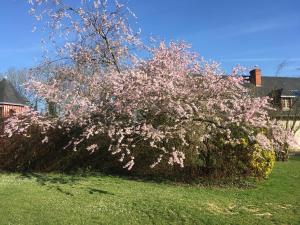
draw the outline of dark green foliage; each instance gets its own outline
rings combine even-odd
[[[53,129],[48,132],[49,142],[46,144],[42,144],[43,135],[41,135],[38,128],[32,127],[29,138],[15,135],[11,138],[0,140],[0,169],[11,171],[71,171],[81,169],[85,169],[101,171],[107,173],[127,174],[144,177],[161,178],[166,178],[179,181],[190,181],[202,178],[224,180],[233,180],[250,177],[263,178],[268,177],[273,167],[275,158],[273,150],[263,150],[254,141],[253,143],[239,131],[240,144],[234,144],[226,141],[225,137],[221,134],[216,134],[214,138],[209,139],[197,148],[200,143],[198,139],[201,128],[190,129],[191,132],[187,135],[189,146],[182,146],[178,140],[174,140],[170,143],[185,154],[184,168],[177,165],[171,166],[168,162],[168,155],[164,156],[159,164],[152,169],[150,166],[158,157],[162,153],[150,147],[150,144],[145,141],[140,141],[132,151],[135,158],[135,164],[131,172],[123,168],[124,163],[118,162],[119,156],[113,156],[108,150],[110,143],[110,139],[105,135],[99,135],[92,137],[89,141],[92,143],[97,143],[100,149],[92,153],[85,149],[91,143],[84,143],[78,147],[75,152],[71,146],[65,149],[62,147],[67,145],[71,137],[77,137],[81,132],[77,127],[67,133],[62,129]],[[165,143],[165,147],[168,148],[169,143]]]
[[[265,150],[261,148],[258,144],[254,143],[250,143],[245,139],[241,139],[241,142],[238,144],[224,143],[222,140],[218,143],[213,143],[215,144],[208,143],[204,151],[200,152],[199,156],[201,163],[201,168],[208,176],[212,176],[214,178],[238,178],[247,177],[266,178],[270,173],[274,165],[275,159],[275,154],[273,150]]]
[[[15,135],[12,138],[0,139],[0,155],[1,153],[0,162],[0,170],[17,171],[69,171],[88,168],[93,169],[100,169],[104,172],[119,172],[124,171],[121,166],[111,154],[107,152],[108,145],[108,141],[107,137],[98,137],[98,142],[103,148],[92,154],[83,147],[74,152],[72,148],[65,149],[62,147],[67,145],[70,139],[70,135],[76,136],[76,129],[67,135],[63,130],[58,129],[50,131],[47,135],[50,141],[46,144],[42,144],[43,137],[40,133],[38,129],[32,128],[30,132],[30,138]]]

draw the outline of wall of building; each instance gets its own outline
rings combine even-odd
[[[22,106],[6,105],[0,105],[0,117],[2,118],[6,118],[15,113],[19,113],[24,111],[25,109],[26,111],[26,107]]]

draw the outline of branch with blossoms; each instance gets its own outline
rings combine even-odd
[[[129,8],[117,1],[113,4],[112,2],[104,0],[95,0],[81,1],[81,3],[69,3],[59,0],[52,1],[34,0],[29,1],[31,7],[30,12],[37,20],[39,27],[46,28],[46,32],[50,33],[49,37],[43,41],[45,48],[55,49],[55,59],[52,51],[51,58],[48,58],[48,63],[53,63],[57,62],[69,64],[75,63],[81,70],[86,72],[92,70],[100,71],[107,68],[114,69],[119,72],[131,60],[135,58],[130,52],[133,49],[143,47],[139,37],[140,31],[135,31],[130,27],[129,22],[130,17],[136,18]]]

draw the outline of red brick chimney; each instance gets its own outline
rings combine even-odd
[[[256,86],[260,86],[262,85],[261,74],[261,69],[257,68],[250,71],[250,83],[254,84]]]

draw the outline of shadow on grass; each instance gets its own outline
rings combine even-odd
[[[250,188],[256,188],[258,182],[254,178],[248,179],[211,179],[207,177],[200,177],[195,180],[178,180],[164,177],[160,176],[151,176],[125,175],[113,173],[106,173],[94,171],[84,172],[86,171],[75,171],[71,173],[52,173],[54,174],[49,173],[45,174],[41,173],[27,172],[20,175],[20,179],[28,179],[36,181],[39,185],[46,186],[51,188],[55,187],[57,191],[61,192],[61,193],[65,192],[66,195],[72,195],[72,193],[68,193],[63,190],[60,185],[66,185],[71,186],[75,185],[79,182],[86,178],[92,177],[96,178],[100,180],[104,177],[112,177],[119,178],[125,180],[130,180],[138,182],[143,182],[161,184],[181,186],[188,186],[192,185],[200,187],[235,188],[247,189]],[[114,194],[104,190],[96,189],[92,187],[86,187],[85,190],[91,194],[105,194],[114,195]],[[295,161],[300,161],[300,156],[291,156],[288,162],[282,162],[287,163]]]
[[[43,186],[45,185],[52,184],[67,184],[71,185],[74,184],[80,180],[82,179],[78,176],[61,174],[59,175],[46,174],[36,173],[22,173],[20,176],[21,179],[27,179],[34,180],[39,184]]]
[[[74,188],[78,188],[82,189],[90,194],[101,194],[114,195],[113,193],[103,190],[90,187],[78,187],[73,185],[75,185],[84,178],[92,175],[90,174],[74,174],[76,175],[68,174],[49,174],[35,173],[29,172],[27,173],[22,173],[19,177],[19,178],[24,179],[34,180],[39,185],[47,187],[49,189],[55,190],[63,194],[70,196],[74,196],[75,195],[71,192],[66,190],[66,187],[70,187],[74,186]]]
[[[101,194],[114,195],[113,193],[106,191],[94,188],[88,188],[90,194]]]
[[[68,191],[62,189],[61,187],[57,186],[56,185],[56,190],[61,193],[69,196],[74,196],[74,194]]]
[[[73,186],[79,182],[86,178],[93,177],[101,181],[101,176],[118,178],[125,180],[139,182],[145,182],[150,183],[170,185],[181,186],[189,186],[191,185],[200,187],[231,188],[240,188],[242,189],[255,188],[257,183],[252,180],[248,179],[211,179],[207,177],[200,177],[197,179],[193,180],[171,179],[166,177],[158,176],[154,176],[148,175],[148,176],[113,174],[115,173],[104,173],[94,172],[88,171],[90,172],[80,172],[51,174],[51,173],[46,174],[40,173],[29,172],[23,173],[20,176],[21,179],[28,179],[35,180],[39,185],[46,186],[49,188],[53,188],[53,184],[56,190],[63,193],[62,189],[58,186],[62,185]],[[87,187],[87,191],[91,194],[108,194],[113,195],[113,193],[89,187]],[[69,192],[64,194],[71,195]]]

